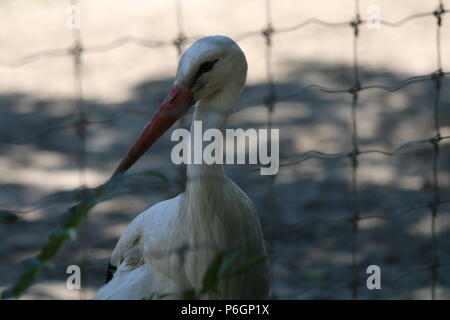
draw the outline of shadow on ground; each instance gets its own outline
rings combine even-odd
[[[283,167],[275,180],[271,201],[268,206],[268,177],[261,176],[247,166],[227,166],[226,171],[251,197],[259,209],[273,261],[273,297],[296,299],[351,299],[350,283],[355,275],[352,271],[352,224],[347,220],[333,223],[320,221],[350,217],[354,213],[355,204],[351,186],[352,167],[347,156],[336,159],[311,159],[296,165]],[[388,220],[374,218],[361,221],[356,235],[358,252],[358,297],[365,299],[409,299],[430,297],[431,275],[430,270],[417,268],[429,265],[432,261],[431,216],[430,207],[413,208],[418,204],[428,204],[433,198],[432,163],[432,144],[422,143],[407,148],[394,156],[364,154],[359,157],[357,202],[361,216],[380,215]],[[19,92],[0,95],[0,151],[3,183],[0,187],[0,208],[27,208],[43,197],[54,192],[62,179],[73,185],[77,185],[80,142],[73,124],[77,118],[73,100],[39,99]],[[291,62],[292,72],[276,84],[278,99],[274,114],[274,127],[280,129],[280,154],[281,162],[296,159],[303,153],[312,149],[329,153],[348,152],[351,148],[351,96],[346,93],[329,94],[316,90],[309,90],[288,98],[282,98],[311,84],[308,80],[333,88],[346,89],[352,86],[352,68],[345,65],[325,65],[312,62],[300,65]],[[133,195],[124,196],[101,205],[93,211],[78,240],[71,241],[57,256],[52,269],[46,270],[34,289],[34,298],[59,298],[58,292],[45,290],[44,283],[64,284],[67,276],[66,267],[72,263],[85,266],[85,288],[95,289],[102,284],[106,261],[120,233],[135,215],[151,205],[174,195],[181,190],[182,171],[170,162],[170,149],[172,144],[167,133],[138,164],[136,170],[147,168],[158,170],[167,175],[170,181],[169,185],[143,184],[135,186]],[[435,135],[433,119],[434,86],[431,80],[412,84],[393,94],[379,90],[362,91],[357,109],[358,140],[361,150],[374,149],[392,150],[408,141],[431,138]],[[136,86],[132,100],[112,105],[86,99],[85,104],[90,122],[87,128],[86,175],[97,174],[101,179],[107,177],[169,89],[173,79],[147,81]],[[76,200],[71,192],[61,192],[40,202],[36,211],[24,214],[24,220],[16,224],[0,226],[3,241],[0,246],[1,264],[0,287],[10,286],[20,273],[19,263],[36,253],[60,218],[61,213]],[[244,92],[236,114],[231,117],[228,127],[263,128],[267,126],[267,108],[262,104],[267,94],[267,84],[251,84]],[[450,298],[449,256],[450,242],[449,205],[439,206],[437,221],[437,252],[443,268],[439,269],[437,285],[438,298]],[[439,192],[441,199],[449,199],[450,149],[447,142],[443,140],[438,160],[439,176]],[[361,69],[361,79],[364,84],[377,83],[393,86],[412,75]],[[382,273],[382,289],[369,291],[365,286],[367,265],[380,265]],[[439,116],[442,128],[450,126],[449,98],[443,93]],[[449,82],[445,79],[443,88],[448,88]],[[21,177],[20,172],[25,172],[27,179]]]

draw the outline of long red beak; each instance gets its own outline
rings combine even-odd
[[[154,142],[158,140],[164,132],[166,132],[195,101],[191,92],[181,90],[178,86],[174,86],[151,119],[147,124],[139,136],[134,144],[129,150],[118,166],[113,175],[125,172],[152,146]]]

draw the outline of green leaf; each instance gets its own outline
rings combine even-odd
[[[267,257],[255,257],[247,261],[238,266],[234,271],[226,275],[228,277],[232,277],[240,275],[247,272],[251,269],[267,260]]]
[[[228,272],[229,273],[238,258],[243,254],[243,250],[235,250],[237,251],[233,251],[230,253],[226,254],[222,264],[219,270],[218,275],[221,277],[225,276]]]
[[[201,296],[207,293],[219,293],[217,287],[221,279],[228,279],[242,274],[249,271],[254,267],[267,259],[267,257],[253,257],[238,264],[238,259],[245,257],[243,250],[236,250],[234,251],[226,251],[218,252],[210,264],[203,278],[202,287],[198,294]]]
[[[171,293],[164,293],[154,292],[148,296],[142,298],[141,300],[158,300],[163,299],[172,295]]]
[[[185,300],[199,300],[201,298],[201,294],[199,293],[194,289],[188,289],[184,291],[182,297]]]
[[[214,258],[211,262],[207,269],[203,278],[202,287],[202,292],[207,292],[212,289],[216,286],[219,279],[218,273],[222,265],[225,253],[223,252],[219,252]]]
[[[168,181],[167,177],[163,174],[157,171],[152,170],[148,170],[143,172],[139,175],[149,178],[147,177],[155,177],[161,180],[165,183],[168,183]]]
[[[64,214],[60,223],[50,235],[48,240],[41,249],[39,255],[24,262],[26,268],[23,274],[17,279],[12,288],[7,289],[2,292],[1,298],[6,299],[16,297],[20,297],[36,280],[45,268],[51,265],[51,260],[68,240],[72,238],[79,226],[93,208],[99,203],[108,200],[121,194],[124,189],[122,184],[126,180],[132,177],[144,176],[147,177],[152,176],[167,182],[167,178],[163,175],[155,171],[147,171],[143,173],[120,174],[113,177],[105,183],[93,189],[85,189],[81,191],[83,198],[79,203],[69,208]],[[0,212],[0,222],[7,221],[14,221],[17,217],[12,212],[4,210]]]
[[[303,270],[301,273],[301,277],[303,280],[312,281],[319,281],[324,280],[327,276],[327,272],[324,270],[314,270],[311,269],[307,270]]]

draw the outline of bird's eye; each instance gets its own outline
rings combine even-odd
[[[211,71],[214,66],[214,65],[218,60],[219,59],[215,59],[215,60],[202,63],[199,67],[191,83],[190,87],[193,87],[202,74]]]
[[[214,66],[214,65],[218,60],[217,58],[216,60],[210,61],[205,62],[201,64],[197,72],[198,76],[199,75],[203,73],[209,72]]]

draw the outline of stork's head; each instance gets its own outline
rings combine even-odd
[[[244,85],[247,71],[247,63],[244,55],[242,51],[236,43],[228,37],[220,36],[212,36],[200,39],[191,45],[183,54],[180,60],[176,77],[175,85],[182,90],[192,92],[195,101],[205,98],[230,86],[235,86],[241,89]]]
[[[170,128],[185,111],[199,100],[211,98],[224,90],[237,94],[244,88],[247,70],[247,64],[244,53],[232,39],[222,36],[212,36],[199,39],[190,46],[183,54],[180,60],[174,86],[128,152],[119,165],[114,174],[124,172],[130,168],[161,135]]]

